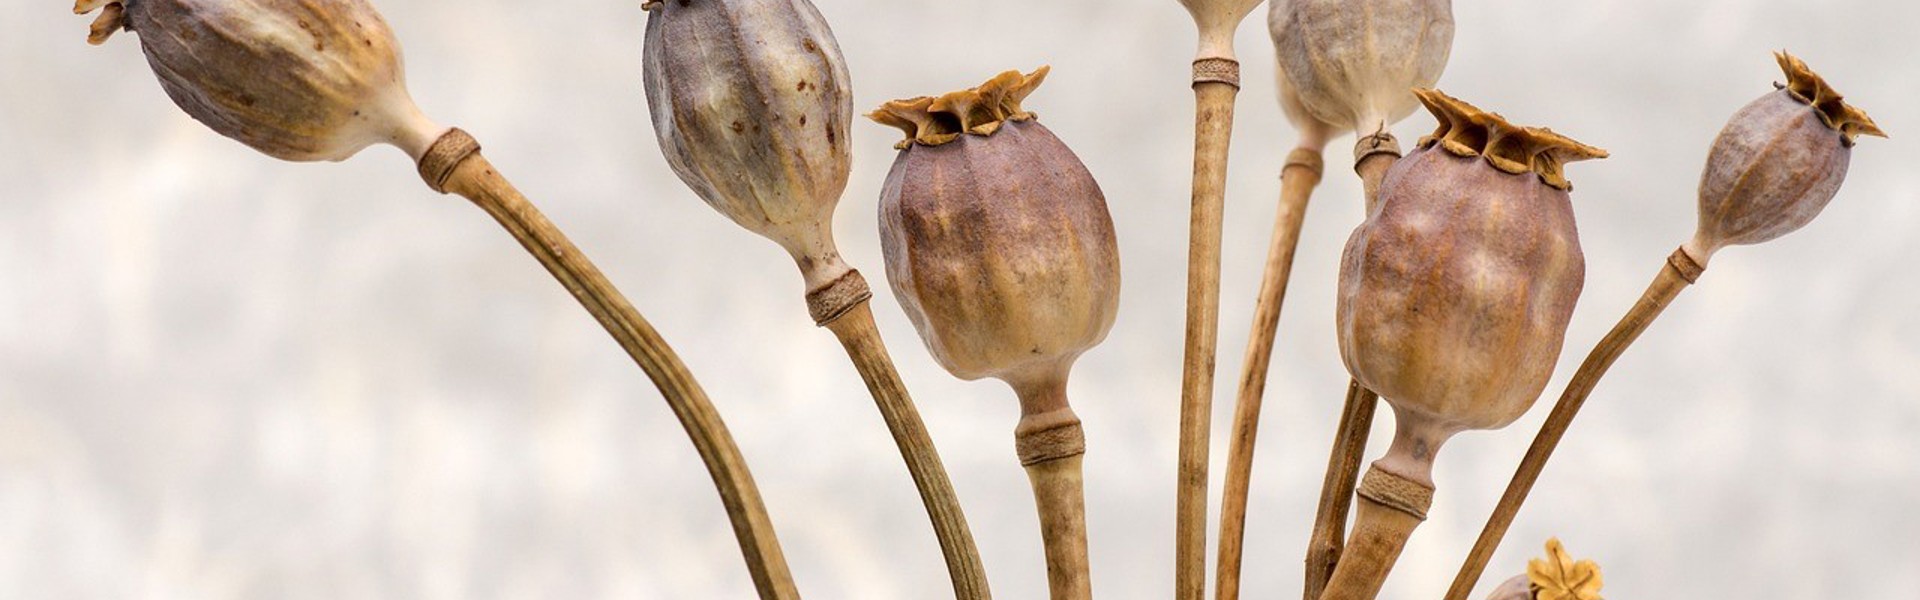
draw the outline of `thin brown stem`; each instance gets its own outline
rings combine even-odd
[[[1237,85],[1221,81],[1205,80],[1193,84],[1197,99],[1195,153],[1192,186],[1188,283],[1180,424],[1176,512],[1176,600],[1202,600],[1205,594],[1205,550],[1211,409],[1216,357],[1221,234],[1227,161]]]
[[[569,239],[485,160],[472,138],[456,129],[442,136],[421,159],[421,173],[435,190],[462,195],[493,217],[561,283],[620,344],[658,388],[692,440],[718,490],[761,599],[793,599],[800,598],[766,510],[745,461],[720,416],[681,360],[642,316]]]
[[[864,381],[891,433],[927,510],[946,562],[956,598],[970,600],[990,598],[990,592],[978,551],[951,483],[928,432],[897,372],[873,319],[868,303],[863,297],[823,325],[837,336]]]
[[[1379,403],[1378,395],[1360,386],[1357,381],[1351,381],[1347,393],[1325,475],[1307,553],[1304,600],[1317,600],[1325,590],[1344,549],[1345,528],[1359,474],[1359,469],[1370,433],[1373,417]]]
[[[1229,448],[1229,456],[1223,494],[1216,574],[1216,599],[1238,600],[1246,515],[1254,449],[1258,433],[1259,419],[1278,322],[1309,198],[1322,173],[1321,153],[1313,149],[1295,149],[1283,169],[1281,197],[1242,370]]]
[[[1600,379],[1623,352],[1705,268],[1684,249],[1674,252],[1636,304],[1595,347],[1576,372],[1542,426],[1446,595],[1447,600],[1464,600],[1470,594],[1547,462],[1578,412]]]
[[[1008,379],[1020,397],[1023,415],[1015,431],[1016,452],[1029,477],[1039,516],[1046,559],[1050,596],[1054,600],[1090,600],[1091,596],[1082,468],[1085,440],[1080,420],[1068,404],[1066,396],[1066,369],[1038,376]]]
[[[1326,590],[1319,600],[1374,600],[1411,534],[1422,521],[1421,517],[1364,496],[1357,500],[1358,507],[1352,536]]]
[[[1362,181],[1366,212],[1370,215],[1377,204],[1381,186],[1388,170],[1402,155],[1396,138],[1389,132],[1383,130],[1369,135],[1360,136],[1355,147],[1355,171]]]

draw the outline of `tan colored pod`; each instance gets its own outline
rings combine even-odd
[[[1267,23],[1278,55],[1284,97],[1296,97],[1305,115],[1288,110],[1295,125],[1303,125],[1308,115],[1340,131],[1353,131],[1362,136],[1378,132],[1411,114],[1419,105],[1410,90],[1434,86],[1449,59],[1454,29],[1450,0],[1272,0]]]
[[[644,85],[658,142],[674,172],[707,203],[738,224],[785,247],[807,273],[809,291],[830,283],[846,272],[831,238],[831,220],[851,169],[848,130],[852,114],[850,78],[835,37],[815,7],[806,0],[705,0],[651,3],[645,38]]]
[[[1519,127],[1443,94],[1426,89],[1420,97],[1441,121],[1441,128],[1394,166],[1383,184],[1379,208],[1352,234],[1343,257],[1337,314],[1342,358],[1360,383],[1393,403],[1397,414],[1418,413],[1437,441],[1460,430],[1499,428],[1519,417],[1540,393],[1552,371],[1584,279],[1584,264],[1566,182],[1559,166],[1566,161],[1604,156],[1604,152],[1541,129]]]
[[[1843,97],[1800,60],[1784,52],[1775,53],[1788,82],[1739,110],[1714,140],[1699,186],[1699,228],[1685,249],[1703,268],[1714,252],[1726,246],[1762,243],[1795,231],[1813,220],[1836,194],[1846,175],[1855,138],[1860,135],[1886,136],[1865,112],[1844,102]]]
[[[1101,189],[1075,154],[1019,105],[1047,73],[1045,67],[1025,76],[1010,71],[975,89],[943,96],[891,102],[873,115],[877,120],[900,127],[910,135],[887,177],[881,200],[881,239],[890,283],[929,348],[942,365],[961,378],[997,377],[1013,383],[1060,376],[1079,354],[1104,339],[1116,314],[1120,281],[1114,230]]]
[[[379,13],[365,0],[318,3],[295,0],[83,0],[74,6],[77,13],[102,10],[89,41],[101,44],[119,27],[136,32],[150,65],[170,98],[191,116],[221,134],[274,157],[290,161],[343,160],[374,143],[393,143],[417,158],[444,130],[422,116],[407,93],[399,44]]]

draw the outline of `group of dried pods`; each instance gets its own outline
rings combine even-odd
[[[1505,427],[1530,408],[1552,373],[1585,273],[1563,165],[1607,154],[1542,128],[1523,127],[1430,88],[1445,65],[1454,27],[1449,0],[1273,0],[1269,21],[1279,59],[1282,106],[1301,136],[1284,172],[1282,202],[1238,400],[1220,547],[1219,598],[1236,598],[1251,452],[1273,335],[1308,196],[1320,177],[1323,146],[1344,130],[1356,134],[1355,169],[1365,183],[1368,218],[1352,234],[1342,260],[1337,321],[1341,356],[1353,377],[1310,546],[1306,598],[1373,598],[1432,497],[1432,458],[1454,432]],[[907,133],[882,191],[880,229],[890,286],[937,362],[962,379],[1003,379],[1021,401],[1014,448],[1031,481],[1042,524],[1052,598],[1091,598],[1080,462],[1086,443],[1065,391],[1074,359],[1106,337],[1117,312],[1119,270],[1114,228],[1103,194],[1084,164],[1021,104],[1047,75],[1044,67],[1031,73],[1005,72],[972,89],[889,102],[868,116]],[[285,161],[345,160],[371,144],[390,143],[411,155],[430,189],[465,196],[501,223],[611,334],[655,383],[692,438],[720,493],[761,597],[799,597],[752,477],[718,414],[674,352],[578,249],[486,161],[472,136],[429,120],[407,93],[398,42],[368,0],[78,0],[75,13],[100,12],[88,40],[100,44],[122,28],[134,32],[169,98],[214,131]],[[883,415],[926,505],[959,598],[990,597],[981,562],[945,470],[874,326],[867,284],[838,254],[831,219],[849,175],[850,78],[832,32],[808,0],[648,2],[644,84],[659,144],[676,174],[715,210],[789,251],[802,272],[810,315],[841,340]],[[1447,597],[1468,595],[1541,468],[1601,373],[1723,246],[1767,241],[1806,225],[1838,191],[1856,136],[1885,134],[1800,61],[1781,53],[1787,83],[1738,112],[1715,141],[1701,182],[1699,233],[1672,255],[1640,303],[1593,352],[1556,405]],[[1176,597],[1203,598],[1206,468],[1226,151],[1239,77],[1231,33],[1258,0],[1183,0],[1200,31],[1188,326],[1182,407]],[[1589,563],[1572,563],[1554,541],[1530,584],[1508,582],[1495,595],[1583,598],[1600,584]],[[1396,411],[1395,442],[1363,479],[1356,475],[1376,392]],[[1423,103],[1441,124],[1404,157],[1389,128]],[[1360,510],[1350,541],[1338,540],[1357,483]]]

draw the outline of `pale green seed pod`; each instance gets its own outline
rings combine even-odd
[[[1835,196],[1845,178],[1857,135],[1886,136],[1865,112],[1844,102],[1842,96],[1800,60],[1781,51],[1775,55],[1787,78],[1787,84],[1745,106],[1733,116],[1715,139],[1699,184],[1699,228],[1686,250],[1703,267],[1714,252],[1726,246],[1763,243],[1800,229],[1813,220]]]
[[[644,49],[645,89],[658,142],[674,172],[707,203],[740,225],[783,246],[799,261],[809,280],[809,289],[829,282],[845,272],[831,238],[831,219],[850,172],[848,129],[852,116],[850,79],[838,43],[817,9],[808,0],[677,0],[651,4]]]
[[[295,0],[81,0],[74,9],[79,12],[103,11],[89,40],[100,44],[121,26],[138,34],[145,56],[169,97],[188,114],[217,132],[277,158],[294,161],[345,160],[373,143],[394,143],[417,157],[443,131],[422,116],[406,90],[400,46],[382,16],[365,0],[310,2]]]

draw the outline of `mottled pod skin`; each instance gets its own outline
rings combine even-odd
[[[1454,30],[1450,0],[1272,0],[1268,23],[1279,59],[1281,87],[1291,120],[1299,126],[1308,115],[1338,131],[1352,131],[1365,135],[1381,131],[1412,113],[1419,106],[1410,89],[1432,87],[1442,73],[1449,57]]]
[[[1539,394],[1551,373],[1584,278],[1584,265],[1568,191],[1559,167],[1565,161],[1604,156],[1604,152],[1540,129],[1516,127],[1491,114],[1434,91],[1422,89],[1420,97],[1441,121],[1441,129],[1393,166],[1383,184],[1378,207],[1352,235],[1343,254],[1337,311],[1338,335],[1343,360],[1355,379],[1393,404],[1404,434],[1411,421],[1426,429],[1420,437],[1434,445],[1460,430],[1500,428],[1520,416]]]
[[[169,97],[188,114],[217,132],[271,156],[289,161],[344,160],[373,143],[395,143],[417,158],[443,130],[422,117],[406,90],[399,44],[379,13],[365,0],[133,0],[109,2],[82,0],[76,6],[76,13],[104,9],[90,40],[100,44],[119,26],[138,33],[144,53]]]
[[[1854,139],[1859,135],[1886,136],[1864,112],[1843,102],[1842,96],[1798,59],[1782,52],[1775,55],[1789,82],[1745,106],[1731,118],[1713,143],[1699,186],[1699,228],[1686,250],[1702,267],[1720,247],[1766,242],[1799,229],[1815,218],[1835,195],[1846,176]]]
[[[1079,354],[1104,339],[1116,315],[1120,282],[1114,229],[1101,189],[1075,154],[1018,104],[1045,74],[1044,68],[1026,77],[1010,71],[976,89],[944,96],[888,103],[874,118],[906,129],[910,137],[892,166],[883,188],[880,211],[881,240],[891,286],[934,357],[961,379],[997,377],[1015,384],[1061,376]]]
[[[847,129],[852,116],[850,79],[838,43],[817,9],[808,0],[703,0],[652,3],[645,36],[644,85],[658,142],[674,172],[706,202],[738,224],[783,246],[800,262],[811,289],[829,283],[847,271],[831,238],[831,220],[851,168]]]

